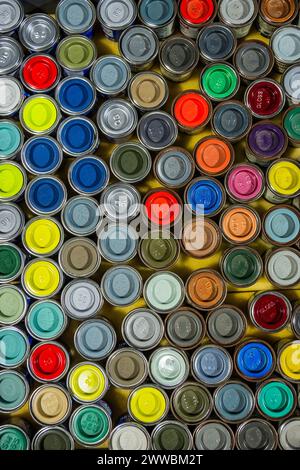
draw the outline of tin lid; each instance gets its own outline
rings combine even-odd
[[[154,224],[162,226],[171,224],[178,220],[181,215],[181,201],[176,193],[170,191],[157,189],[158,190],[153,190],[150,194],[145,197],[144,203],[146,214],[149,220]]]
[[[150,437],[146,429],[142,426],[136,423],[122,423],[114,428],[110,436],[110,446],[111,450],[148,450],[150,446]]]
[[[193,353],[192,360],[192,371],[197,381],[207,386],[217,386],[221,383],[229,379],[232,373],[233,366],[231,358],[228,352],[220,346],[205,345],[199,348]]]
[[[8,371],[2,370],[0,373],[0,408],[1,412],[6,413],[12,411],[14,411],[19,408],[24,404],[28,397],[29,391],[29,386],[27,381],[25,377],[21,374],[12,370]]]
[[[27,304],[25,296],[22,290],[15,286],[11,285],[2,285],[0,288],[0,324],[3,326],[8,325],[12,325],[18,323],[24,316],[26,312],[27,308]]]
[[[19,37],[22,44],[30,51],[39,52],[46,51],[51,49],[55,46],[59,39],[60,34],[58,25],[56,21],[50,16],[45,14],[39,13],[27,16],[20,26],[19,33]]]
[[[88,277],[96,273],[100,266],[101,258],[95,242],[89,238],[81,237],[75,237],[70,239],[69,239],[64,243],[60,249],[58,257],[60,266],[67,276],[75,278]]]
[[[294,382],[299,383],[299,371],[298,362],[297,358],[300,350],[300,345],[299,341],[295,340],[296,341],[290,341],[284,344],[280,350],[278,358],[278,365],[280,373],[290,381]]]
[[[56,450],[61,451],[66,450],[66,451],[74,449],[74,441],[71,435],[65,428],[57,426],[48,426],[40,429],[35,435],[32,441],[32,449],[35,450],[45,450],[43,451]]]
[[[300,281],[300,256],[298,250],[295,250],[287,248],[281,248],[273,251],[270,255],[266,263],[266,268],[268,275],[272,282],[280,286],[285,287],[292,286]]]
[[[112,220],[121,220],[125,222],[137,216],[140,210],[141,198],[140,194],[134,186],[126,183],[116,183],[108,186],[102,193],[100,199],[100,205],[104,214]]]
[[[209,257],[216,253],[221,243],[221,233],[216,223],[208,218],[195,218],[184,225],[182,232],[181,242],[184,250],[192,257],[200,259]]]
[[[126,347],[122,347],[109,356],[106,365],[106,371],[110,381],[114,386],[124,388],[133,388],[141,384],[146,380],[148,373],[148,362],[145,356],[140,352],[135,349],[133,349]]]
[[[218,137],[209,136],[203,138],[196,144],[194,154],[195,152],[195,157],[196,163],[200,172],[213,176],[215,175],[217,176],[223,173],[228,170],[233,162],[234,158],[234,149],[230,143]]]
[[[66,390],[59,386],[50,384],[46,384],[36,389],[32,394],[30,398],[30,410],[33,417],[39,424],[46,425],[56,424],[67,419],[70,409],[70,398]]]
[[[225,283],[222,277],[217,271],[205,269],[200,269],[191,274],[186,283],[186,295],[189,301],[198,308],[204,310],[213,308],[224,302],[227,292]]]
[[[75,116],[67,118],[61,122],[57,131],[57,139],[65,152],[72,156],[76,156],[85,155],[96,150],[99,144],[98,131],[94,122],[84,116]]]
[[[221,0],[219,7],[219,13],[222,17],[223,21],[235,27],[241,27],[253,21],[257,13],[257,7],[256,0]]]
[[[21,155],[22,163],[29,172],[36,175],[41,175],[55,172],[60,166],[62,162],[63,156],[61,147],[53,137],[47,136],[34,136],[27,140],[22,148]]]
[[[150,150],[157,151],[174,144],[178,135],[178,131],[176,121],[167,113],[163,111],[155,111],[144,114],[139,121],[137,128],[137,135],[142,144]]]
[[[119,45],[120,51],[123,56],[129,63],[129,64],[138,65],[150,62],[155,58],[158,52],[158,46],[159,42],[156,33],[151,29],[147,27],[143,26],[131,26],[124,31],[121,35],[119,41]]]
[[[22,252],[17,246],[12,243],[4,243],[0,245],[0,278],[1,282],[9,281],[20,276],[20,270],[22,270],[22,265],[24,265],[24,257]]]
[[[124,306],[134,303],[140,296],[142,288],[142,278],[138,271],[130,266],[116,266],[107,270],[102,277],[101,282],[101,289],[106,300],[113,305]]]
[[[262,413],[268,416],[268,418],[279,420],[282,419],[288,415],[295,409],[296,401],[296,395],[293,386],[287,382],[279,379],[277,380],[271,380],[267,382],[262,384],[259,388],[257,394],[257,404],[259,408]]]
[[[190,180],[194,174],[195,166],[191,156],[184,148],[178,147],[170,147],[161,151],[156,157],[154,161],[154,169],[157,177],[161,183],[170,188],[185,186]]]
[[[263,270],[263,262],[258,252],[252,248],[246,247],[232,247],[224,253],[220,261],[222,273],[227,281],[235,286],[247,286],[255,284],[262,274]]]
[[[187,357],[183,352],[172,347],[162,347],[155,350],[151,355],[149,359],[149,373],[152,380],[157,383],[165,389],[169,389],[177,387],[186,380],[189,374],[189,365]]]
[[[177,6],[175,0],[141,0],[139,4],[139,14],[141,21],[145,24],[150,26],[154,28],[162,26],[168,24],[177,12]]]
[[[247,323],[246,319],[242,312],[237,308],[231,305],[222,305],[222,306],[210,312],[207,318],[207,327],[208,333],[212,340],[219,344],[226,347],[227,346],[233,345],[239,341],[245,334]]]
[[[239,243],[248,243],[257,237],[260,231],[260,218],[257,212],[253,208],[245,206],[240,205],[231,207],[225,210],[220,219],[220,226],[222,230],[224,237],[235,244]]]
[[[165,271],[167,272],[153,273],[146,281],[144,287],[144,297],[149,307],[158,312],[163,313],[167,313],[181,306],[184,300],[184,285],[182,279],[177,274]]]
[[[227,382],[226,384],[221,386],[216,390],[214,395],[215,405],[215,409],[217,413],[221,418],[233,423],[246,420],[252,413],[254,408],[255,402],[253,393],[247,385],[240,382]]]
[[[167,100],[169,95],[168,85],[164,78],[159,74],[155,72],[142,72],[137,74],[131,79],[128,90],[129,96],[134,105],[141,110],[152,110],[161,108]]]
[[[247,89],[245,93],[245,103],[255,117],[261,118],[265,118],[272,117],[278,114],[282,109],[285,103],[285,97],[284,92],[281,86],[275,81],[270,79],[266,79],[257,80],[252,83]]]
[[[22,125],[27,131],[33,134],[46,134],[52,132],[58,123],[61,117],[57,104],[54,99],[47,95],[37,94],[39,95],[28,97],[24,102],[19,114],[19,118]]]
[[[115,223],[111,221],[98,235],[98,247],[104,259],[114,263],[122,263],[131,259],[135,256],[137,251],[138,237],[136,230],[132,226],[121,223],[119,221]]]
[[[92,198],[84,196],[74,196],[67,201],[62,211],[61,216],[62,222],[65,228],[71,233],[75,235],[88,235],[93,233],[96,229],[99,224],[100,220],[100,210],[98,204],[96,200]]]
[[[235,358],[238,371],[241,374],[248,380],[259,380],[265,378],[271,374],[275,366],[274,360],[275,356],[274,352],[267,343],[252,340],[243,345],[239,346],[236,352]]]
[[[0,238],[1,242],[4,241],[8,241],[13,239],[17,237],[20,233],[23,228],[25,219],[22,210],[16,205],[12,203],[0,203]]]
[[[250,301],[249,308],[251,318],[261,329],[268,331],[276,331],[282,329],[287,323],[290,317],[291,311],[291,305],[288,299],[282,294],[277,292],[267,291],[257,295]]]
[[[96,11],[94,5],[88,0],[76,0],[76,2],[73,0],[61,0],[56,8],[56,18],[61,28],[65,31],[70,34],[81,34],[91,29],[94,24],[96,20]]]
[[[293,65],[286,70],[282,78],[282,84],[285,92],[288,98],[292,100],[294,102],[300,102],[300,87],[299,83],[300,75],[300,66],[298,65]]]
[[[166,330],[168,337],[175,346],[184,349],[189,349],[195,347],[195,345],[199,344],[205,333],[205,327],[204,322],[200,314],[191,308],[185,307],[170,313],[166,319]]]
[[[142,180],[147,176],[150,171],[152,163],[151,157],[149,151],[139,143],[133,142],[126,142],[115,147],[110,156],[110,167],[112,172],[117,178],[126,183],[134,183]]]
[[[58,178],[51,176],[43,176],[32,179],[26,189],[25,198],[32,211],[38,214],[53,214],[59,212],[65,203],[67,193],[65,185]]]
[[[8,159],[14,157],[22,147],[24,139],[23,133],[19,126],[14,121],[10,120],[0,120],[0,159]]]
[[[27,336],[20,330],[16,328],[12,327],[4,327],[0,329],[0,363],[1,367],[10,368],[14,368],[18,366],[24,362],[28,353],[29,348],[29,344]]]
[[[43,298],[53,296],[60,289],[62,282],[62,274],[57,264],[51,259],[43,258],[39,259],[34,259],[27,264],[22,274],[22,282],[24,288],[28,294],[35,298]]]
[[[125,90],[131,77],[131,73],[130,68],[126,61],[120,57],[115,55],[104,55],[95,62],[90,72],[90,78],[99,92],[111,96],[116,95]]]
[[[236,437],[238,449],[243,450],[253,450],[257,451],[266,450],[274,450],[277,446],[277,433],[274,427],[267,421],[259,419],[252,419],[242,424],[237,428]]]
[[[239,201],[247,202],[256,199],[260,197],[264,189],[264,176],[261,170],[257,166],[250,164],[245,164],[241,163],[236,165],[228,172],[226,176],[226,180],[225,184],[228,189],[230,196]]]
[[[0,75],[8,75],[14,73],[20,66],[23,60],[24,54],[21,46],[18,41],[10,37],[6,37],[2,36],[0,39],[0,54],[2,58],[0,68]]]
[[[147,266],[153,269],[159,270],[160,269],[165,269],[173,265],[177,260],[179,255],[180,249],[178,241],[173,236],[170,232],[156,231],[151,230],[146,236],[142,238],[139,247],[139,255],[142,262]]]
[[[13,32],[19,27],[24,18],[24,9],[21,3],[17,0],[4,0],[0,6],[0,33],[5,34]]]
[[[261,41],[253,41],[249,40],[241,43],[238,47],[234,56],[234,64],[238,71],[240,75],[244,78],[248,80],[254,80],[263,77],[268,74],[271,70],[273,66],[274,61],[272,52],[269,46]]]
[[[95,43],[86,37],[81,35],[73,36],[68,36],[61,41],[60,42],[57,48],[56,54],[58,62],[62,67],[67,69],[71,71],[80,71],[90,68],[97,56],[97,52]]]
[[[280,424],[279,431],[279,440],[281,447],[285,450],[300,450],[300,418],[292,418]]]
[[[271,47],[276,58],[286,64],[292,64],[299,61],[300,57],[300,28],[294,25],[292,26],[284,26],[276,29],[271,38]]]
[[[189,23],[193,25],[197,25],[201,26],[209,21],[213,19],[216,9],[215,3],[211,0],[181,0],[179,6],[180,15]]]
[[[22,240],[26,249],[38,256],[50,254],[58,250],[63,240],[63,230],[59,223],[53,218],[36,217],[30,219],[27,223],[22,234]]]
[[[201,56],[207,60],[212,61],[225,60],[229,58],[233,54],[236,47],[236,38],[233,30],[229,27],[222,24],[215,23],[205,26],[200,30],[197,40],[197,43]]]
[[[20,108],[24,99],[25,94],[22,86],[16,78],[8,76],[2,76],[0,79],[0,115],[1,117],[15,114]]]
[[[163,419],[168,411],[169,403],[167,395],[164,391],[153,385],[149,384],[149,385],[142,386],[132,391],[128,399],[128,408],[132,417],[137,421],[150,425],[155,423]]]
[[[66,326],[66,318],[61,306],[57,302],[50,300],[45,301],[44,300],[33,303],[30,308],[26,317],[26,327],[30,335],[40,340],[45,340],[43,341],[54,339],[62,334]]]
[[[288,22],[292,20],[296,13],[298,5],[294,0],[262,0],[260,4],[260,11],[263,16],[269,23],[273,23],[277,26],[278,24]]]
[[[107,391],[108,381],[104,369],[95,363],[89,362],[84,362],[82,363],[77,363],[70,371],[67,378],[67,384],[70,392],[75,400],[84,403],[98,402]]]
[[[61,300],[62,306],[69,317],[79,320],[85,320],[96,315],[102,307],[103,301],[99,286],[92,280],[87,279],[85,280],[75,280],[66,285],[63,290],[61,296]]]
[[[225,192],[223,187],[221,183],[214,178],[204,177],[200,177],[195,179],[190,182],[186,189],[186,200],[189,206],[193,213],[198,214],[204,214],[204,216],[212,216],[216,214],[221,210],[224,205],[226,198]]]
[[[26,173],[25,172],[20,165],[12,162],[7,163],[3,161],[4,162],[0,162],[0,198],[2,202],[6,201],[10,201],[12,199],[16,199],[24,191],[27,181]]]
[[[29,450],[30,444],[29,439],[27,435],[20,427],[12,425],[2,425],[0,428],[0,450],[18,450],[20,451]]]
[[[164,328],[162,320],[160,316],[153,311],[143,308],[130,311],[125,317],[122,324],[122,335],[125,341],[131,346],[140,350],[147,350],[155,348],[160,342],[164,333]]]
[[[100,107],[97,114],[97,123],[100,130],[103,134],[113,139],[120,139],[131,135],[134,131],[137,125],[138,117],[135,107],[124,99],[112,99],[104,102]]]
[[[225,100],[234,95],[237,91],[239,87],[239,78],[237,73],[235,69],[230,64],[224,63],[220,63],[218,64],[213,64],[209,65],[205,68],[201,74],[201,86],[204,92],[213,100]]]
[[[36,345],[31,351],[28,362],[31,371],[38,380],[46,381],[57,380],[63,376],[67,372],[69,360],[65,351],[59,343],[51,342],[44,342]]]
[[[54,87],[59,79],[60,72],[57,65],[55,61],[51,56],[45,55],[38,55],[31,55],[23,64],[21,71],[21,76],[24,84],[27,88],[38,91],[46,91]]]
[[[211,451],[220,450],[229,450],[233,449],[234,445],[234,437],[231,429],[226,424],[219,421],[209,421],[199,425],[196,429],[194,435],[194,442],[196,450],[207,450]]]
[[[175,417],[181,421],[190,425],[194,425],[197,424],[204,419],[211,413],[212,403],[212,398],[210,393],[206,387],[194,382],[187,382],[177,389],[176,388],[171,397],[171,401],[172,411]]]
[[[207,98],[200,93],[196,91],[186,91],[177,96],[174,101],[172,108],[172,113],[179,125],[190,130],[193,130],[205,125],[206,125],[210,117],[212,111],[211,104]]]
[[[137,8],[135,2],[132,0],[103,0],[98,3],[97,12],[98,17],[100,24],[107,28],[114,30],[119,31],[124,29],[130,25],[135,21],[137,14]]]
[[[92,446],[96,445],[106,440],[110,432],[111,426],[111,421],[106,411],[101,406],[95,405],[83,405],[75,410],[71,416],[70,421],[70,430],[76,440],[83,445]]]
[[[70,183],[74,190],[82,194],[91,195],[99,194],[107,185],[110,177],[108,168],[105,162],[99,157],[86,155],[82,157],[76,158],[69,167],[68,175]],[[71,134],[75,131],[75,129],[71,129]],[[72,135],[69,137],[72,138]]]
[[[212,120],[213,128],[214,126],[215,131],[223,137],[229,140],[236,140],[240,139],[247,133],[248,129],[250,129],[252,121],[251,115],[248,109],[240,102],[236,101],[237,102],[227,102],[221,103],[215,108]]]
[[[74,336],[74,343],[77,350],[84,358],[96,361],[100,361],[109,356],[116,346],[116,334],[114,328],[105,320],[100,319],[88,320],[83,322],[77,329]]]
[[[263,159],[267,159],[274,158],[281,155],[285,149],[287,145],[287,139],[284,131],[281,126],[276,125],[272,122],[262,122],[254,125],[250,131],[247,137],[247,142],[250,148],[250,150]]]
[[[191,433],[188,428],[185,424],[178,421],[173,420],[169,420],[159,424],[153,429],[151,437],[152,443],[152,448],[155,450],[177,451],[184,450],[191,450],[193,441]]]
[[[268,211],[265,216],[263,224],[265,233],[270,240],[274,243],[279,245],[284,244],[292,244],[298,238],[300,231],[300,214],[294,208],[287,206],[276,206]]]
[[[197,64],[199,58],[199,54],[197,49],[196,49],[194,41],[182,36],[178,36],[170,37],[161,43],[159,56],[161,64],[168,70],[177,75],[181,75],[187,72],[192,71]]]
[[[282,159],[271,164],[267,172],[267,180],[268,184],[272,190],[286,198],[293,197],[299,193],[300,189],[300,167],[296,161],[290,160],[284,160]]]
[[[67,77],[59,83],[56,89],[55,96],[58,103],[62,110],[66,113],[71,115],[80,114],[85,114],[89,112],[93,107],[96,101],[96,91],[93,85],[87,78],[83,77]]]

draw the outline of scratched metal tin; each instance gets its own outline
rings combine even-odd
[[[114,142],[120,143],[128,140],[135,130],[138,122],[138,115],[134,105],[123,99],[112,99],[104,102],[100,107],[97,114],[97,123],[100,130],[105,137]]]

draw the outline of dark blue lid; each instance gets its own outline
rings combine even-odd
[[[94,149],[95,145],[96,135],[95,128],[92,122],[85,118],[73,117],[75,118],[70,118],[62,122],[58,132],[58,136],[57,136],[66,152],[72,155],[77,155],[81,154],[88,153]]]
[[[217,132],[225,138],[236,139],[243,136],[251,122],[251,118],[248,111],[242,104],[231,102],[227,103],[223,103],[217,106],[214,113],[213,118],[213,124]]]
[[[254,395],[248,387],[241,383],[229,382],[218,389],[214,398],[216,410],[223,419],[230,422],[237,422],[242,421],[248,417],[251,414],[254,407]]]
[[[56,99],[64,112],[73,114],[74,113],[83,114],[89,111],[93,105],[95,101],[95,92],[94,88],[92,84],[89,80],[85,78],[75,77],[68,77],[61,82],[56,95]]]
[[[224,193],[222,190],[221,184],[215,180],[208,178],[201,179],[192,181],[188,187],[187,196],[187,202],[191,207],[192,211],[198,214],[204,213],[204,215],[212,215],[217,212],[221,207],[223,203],[224,199]],[[199,205],[204,205],[199,207],[196,207]]]
[[[254,379],[258,379],[262,378],[268,374],[272,369],[273,365],[273,358],[271,350],[264,344],[257,342],[252,341],[248,343],[241,348],[238,353],[236,358],[237,366],[241,373],[247,377]]]
[[[26,168],[31,172],[35,174],[44,174],[51,173],[57,170],[61,164],[62,158],[62,152],[60,147],[57,141],[51,137],[43,136],[41,137],[34,137],[28,140],[25,145],[23,149],[22,156],[22,160]]]
[[[200,349],[196,351],[193,359],[193,370],[196,377],[199,381],[207,385],[217,385],[228,379],[231,374],[232,370],[232,364],[230,356],[225,350],[219,347],[209,346],[205,346]]]
[[[66,194],[65,188],[62,182],[55,178],[51,177],[38,177],[32,181],[28,187],[27,198],[28,201],[31,206],[40,213],[47,214],[59,211],[61,208],[64,202]]]
[[[78,159],[76,159],[69,169],[69,175],[70,183],[74,189],[80,193],[91,195],[99,193],[107,185],[109,178],[109,171],[106,165],[102,159],[95,157],[89,156],[85,156]]]
[[[175,8],[173,0],[142,0],[139,7],[139,11],[141,19],[146,24],[150,24],[154,26],[160,26],[168,23],[171,19],[174,13],[174,8]]]
[[[202,28],[198,38],[198,45],[200,53],[211,60],[223,60],[229,57],[233,53],[236,41],[234,34],[231,29],[224,25],[218,24],[212,24]]]

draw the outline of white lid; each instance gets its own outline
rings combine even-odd
[[[13,114],[17,112],[22,102],[24,97],[21,86],[17,80],[11,77],[0,77],[0,115],[5,116]]]

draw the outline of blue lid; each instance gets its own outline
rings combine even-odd
[[[62,161],[62,152],[60,147],[57,141],[51,137],[47,136],[40,137],[33,137],[27,141],[24,147],[22,153],[22,160],[24,165],[28,170],[34,174],[46,174],[55,172],[59,167]]]
[[[104,258],[109,261],[118,263],[119,262],[124,262],[129,260],[135,255],[137,250],[138,238],[137,234],[133,228],[129,226],[121,224],[109,224],[99,235],[98,241],[98,245],[101,253]]]
[[[75,34],[79,34],[85,32],[90,29],[95,21],[96,16],[94,7],[89,1],[85,0],[61,0],[57,8],[56,13],[57,19],[61,27],[70,33]]]
[[[174,14],[174,0],[142,0],[139,7],[139,11],[141,19],[146,24],[150,24],[154,26],[160,26],[165,24],[169,22]]]
[[[115,95],[119,93],[126,88],[127,85],[131,76],[131,72],[129,67],[127,63],[119,56],[110,55],[108,56],[104,56],[97,60],[92,69],[90,75],[91,79],[100,93],[107,94]]]
[[[252,341],[243,346],[238,352],[236,360],[239,371],[245,376],[252,379],[260,379],[264,377],[269,374],[272,369],[273,365],[273,358],[271,350],[264,344],[258,342]]]
[[[193,370],[195,375],[198,380],[206,385],[218,385],[229,378],[232,372],[232,364],[230,356],[223,348],[211,346],[205,346],[200,349],[196,351],[193,359]]]
[[[56,303],[49,300],[50,301],[40,301],[35,303],[30,310],[26,318],[27,326],[30,334],[35,337],[42,340],[49,340],[57,338],[64,330],[66,322],[65,315],[60,305]]]
[[[15,123],[8,121],[2,121],[0,124],[0,158],[9,158],[16,153],[20,146],[23,140],[23,136],[21,131],[19,127]]]
[[[272,240],[277,243],[287,244],[291,242],[298,236],[300,229],[300,222],[299,218],[295,212],[292,209],[280,207],[275,209],[268,213],[265,219],[264,226],[265,231],[268,237]]]
[[[32,181],[27,188],[26,196],[30,207],[31,208],[42,214],[50,214],[56,212],[60,210],[65,200],[66,194],[66,190],[62,182],[56,178],[43,176],[44,177],[38,177],[33,180]]]
[[[96,98],[95,90],[92,83],[88,79],[80,77],[68,77],[62,81],[57,89],[56,98],[60,106],[65,113],[70,114],[84,114],[91,110],[95,102]]]
[[[69,169],[69,175],[70,183],[74,189],[80,193],[91,195],[98,193],[105,188],[108,182],[109,178],[109,171],[107,166],[103,160],[97,157],[85,156],[75,160]]]
[[[215,180],[208,178],[200,178],[202,179],[195,180],[191,182],[188,188],[187,195],[187,202],[191,207],[192,211],[197,214],[203,213],[208,216],[212,215],[219,211],[223,205],[224,199],[224,193],[221,184]],[[200,205],[200,207],[196,206]]]
[[[242,104],[230,102],[220,104],[215,110],[213,117],[213,124],[217,132],[225,138],[236,139],[244,135],[251,121],[251,118],[246,108]]]
[[[140,274],[133,268],[129,266],[120,267],[118,266],[112,268],[105,272],[102,278],[101,286],[103,294],[107,301],[114,305],[123,306],[132,304],[139,297],[141,292],[142,280]]]
[[[86,321],[79,326],[75,334],[75,345],[78,352],[85,358],[93,360],[102,360],[110,354],[115,347],[116,343],[116,334],[113,327],[106,321],[100,319],[96,320]]]
[[[68,200],[62,212],[62,221],[67,230],[76,235],[89,235],[95,231],[100,221],[100,211],[99,206],[96,200],[83,196],[76,196]]]
[[[250,389],[241,383],[227,383],[219,388],[216,393],[214,398],[215,400],[215,408],[216,410],[222,418],[230,422],[235,422],[242,421],[248,417],[252,412],[254,405],[254,398],[253,394]]]
[[[90,151],[94,150],[97,137],[96,129],[92,122],[86,118],[73,117],[67,119],[61,123],[58,131],[57,138],[61,143],[66,153],[76,156],[77,155],[89,153]]]

